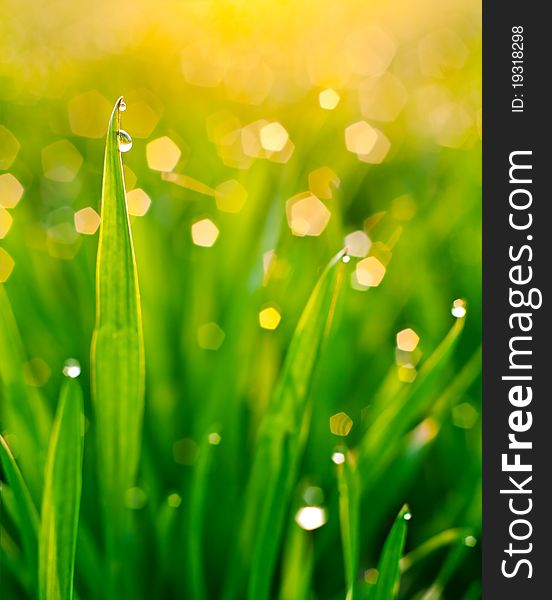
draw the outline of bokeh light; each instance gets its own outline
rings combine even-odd
[[[191,228],[192,239],[195,244],[202,247],[212,247],[215,243],[219,235],[219,229],[210,219],[206,218],[194,223]]]
[[[7,208],[14,208],[20,200],[24,192],[24,188],[14,175],[10,173],[5,173],[0,176],[0,206]]]
[[[77,232],[88,235],[92,235],[95,234],[99,227],[101,222],[101,216],[91,207],[85,207],[75,213],[74,218],[75,228]]]
[[[151,199],[143,189],[139,188],[135,188],[127,193],[127,198],[128,210],[130,215],[142,217],[147,213],[151,205]]]
[[[289,199],[286,204],[286,211],[288,224],[293,234],[300,237],[307,236],[319,236],[324,230],[328,224],[331,214],[329,210],[324,203],[311,193],[301,193]]]
[[[147,162],[150,169],[163,172],[168,172],[173,170],[178,163],[182,155],[182,151],[174,141],[169,136],[163,136],[148,143],[146,147],[146,152]]]

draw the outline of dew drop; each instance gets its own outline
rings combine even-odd
[[[461,318],[465,317],[467,312],[467,307],[466,309],[467,304],[464,299],[459,298],[454,301],[451,310],[452,315],[457,318]]]
[[[127,107],[126,102],[125,104],[124,100],[121,100],[119,104],[119,111],[122,112],[126,111]]]
[[[123,130],[119,130],[117,134],[118,136],[118,148],[120,152],[128,152],[132,147],[133,142],[131,136],[127,132]]]
[[[412,516],[413,515],[409,512],[406,512],[403,516],[404,520],[408,521],[411,520]]]
[[[344,463],[345,463],[345,455],[341,452],[337,451],[332,454],[332,460],[336,465],[340,465]]]
[[[63,373],[66,377],[74,379],[78,377],[81,373],[81,368],[80,364],[76,359],[70,358],[65,361],[63,369]]]

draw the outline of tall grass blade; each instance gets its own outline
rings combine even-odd
[[[115,563],[123,559],[119,546],[124,535],[125,523],[124,494],[134,483],[139,459],[144,403],[144,355],[141,312],[137,274],[126,197],[118,135],[120,128],[120,98],[115,105],[107,131],[101,205],[101,224],[97,259],[96,294],[96,322],[92,345],[92,388],[97,422],[99,474],[101,489],[105,537],[110,573],[117,569]]]
[[[323,272],[310,297],[294,333],[284,365],[267,414],[260,427],[256,451],[245,504],[245,520],[240,549],[242,562],[250,559],[248,597],[252,600],[263,600],[269,596],[276,559],[288,503],[296,476],[296,471],[302,452],[312,409],[307,399],[313,374],[320,351],[333,315],[342,276],[342,251],[329,264]]]
[[[8,296],[3,285],[0,286],[0,429],[17,435],[21,469],[25,476],[28,487],[34,499],[38,502],[42,485],[42,479],[48,435],[51,425],[51,418],[43,398],[36,389],[25,385],[23,374],[23,367],[26,360],[24,350]]]
[[[343,465],[338,465],[339,514],[340,518],[340,525],[344,559],[345,575],[347,586],[346,600],[353,600],[356,596],[355,590],[359,559],[359,522],[360,500],[360,482],[356,466],[356,458],[352,453],[348,453],[347,459]]]
[[[39,521],[38,514],[20,470],[4,438],[0,434],[0,462],[13,496],[13,508],[12,515],[20,535],[26,566],[26,571],[33,574],[33,579],[36,579],[38,560],[38,535]],[[5,500],[5,490],[2,486],[2,505]]]
[[[378,578],[376,583],[370,590],[368,594],[368,600],[392,600],[398,597],[400,576],[400,562],[403,552],[406,539],[407,529],[407,520],[410,514],[406,504],[399,513],[384,544],[378,567]]]
[[[407,387],[374,418],[360,443],[359,471],[363,476],[363,491],[367,490],[385,465],[385,455],[392,451],[396,448],[397,442],[436,401],[433,391],[449,364],[448,360],[455,349],[464,325],[465,318],[458,318],[443,340],[423,365],[415,382]],[[374,465],[379,466],[374,470]]]
[[[45,477],[45,486],[42,505],[39,544],[39,600],[72,600],[73,593],[74,568],[82,483],[83,435],[84,428],[82,391],[77,381],[69,379],[64,383],[61,393],[59,405],[49,445]]]

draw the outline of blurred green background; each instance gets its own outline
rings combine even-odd
[[[200,558],[210,599],[220,597],[240,523],[243,493],[249,474],[257,429],[266,409],[293,331],[323,265],[346,244],[352,253],[329,340],[311,390],[314,410],[295,496],[290,499],[289,528],[301,505],[323,506],[328,522],[306,537],[314,565],[308,598],[343,598],[345,589],[337,500],[336,467],[331,458],[337,447],[357,448],[382,404],[390,408],[402,389],[415,384],[417,371],[453,325],[452,302],[465,298],[468,312],[461,340],[429,387],[426,406],[394,444],[391,462],[363,489],[361,508],[361,576],[376,566],[383,539],[404,501],[412,510],[407,552],[450,528],[466,527],[479,539],[481,467],[479,350],[481,338],[481,19],[479,2],[329,1],[93,2],[0,0],[0,279],[9,299],[26,357],[20,373],[54,413],[65,359],[81,362],[88,428],[95,428],[89,390],[89,348],[94,321],[95,259],[105,131],[114,100],[123,94],[127,105],[122,122],[134,145],[123,157],[142,299],[147,373],[146,410],[139,482],[129,493],[128,506],[137,513],[139,537],[134,565],[144,598],[194,598],[187,584],[191,550],[185,540],[191,524],[188,508],[205,439],[214,448],[203,505],[204,545]],[[480,598],[480,546],[459,553],[453,543],[431,551],[403,574],[401,598]],[[87,434],[76,584],[80,599],[102,597],[97,580],[101,557],[94,436]],[[291,598],[279,583],[294,580],[287,561],[292,533],[283,541],[274,597]],[[1,429],[16,457],[25,463],[25,447],[18,432],[5,428],[10,416],[2,413]],[[18,554],[17,526],[2,518],[2,552]],[[14,598],[28,597],[16,573],[3,566],[3,576]],[[353,423],[349,433],[331,431],[330,417],[343,411]],[[443,397],[458,374],[472,363],[470,384]],[[419,342],[408,332],[405,349],[397,348],[397,332],[412,328]],[[39,505],[41,484],[28,473],[32,495]]]

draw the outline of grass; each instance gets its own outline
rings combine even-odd
[[[157,15],[144,8],[151,38],[138,36],[122,55],[80,56],[37,86],[30,111],[13,90],[25,89],[25,70],[2,65],[0,75],[14,85],[0,86],[0,121],[21,144],[12,163],[0,155],[1,175],[11,173],[24,185],[23,199],[9,212],[14,222],[0,244],[16,265],[0,289],[0,568],[2,595],[10,600],[221,599],[226,600],[471,600],[480,597],[481,463],[480,415],[480,147],[475,118],[479,74],[478,33],[472,8],[447,22],[469,52],[462,68],[444,62],[428,76],[412,66],[411,59],[442,24],[443,13],[419,7],[425,24],[384,17],[400,42],[388,71],[403,82],[409,100],[397,118],[375,123],[391,141],[391,151],[381,165],[365,164],[346,148],[344,130],[362,118],[357,98],[366,76],[337,86],[341,100],[333,112],[320,108],[320,81],[300,90],[279,80],[263,102],[242,101],[245,94],[261,92],[238,73],[214,88],[187,80],[217,73],[202,66],[206,54],[190,50],[181,66],[182,38],[194,39],[194,28],[213,44],[210,59],[222,61],[247,47],[257,56],[274,41],[274,55],[262,58],[276,70],[283,55],[297,79],[305,71],[298,35],[291,50],[279,37],[285,29],[276,11],[261,40],[246,26],[239,41],[225,29],[220,57],[216,52],[217,28],[241,18],[233,10],[197,24],[200,13]],[[267,152],[254,159],[237,147],[259,119],[282,122],[295,148],[289,160]],[[321,235],[300,237],[291,232],[287,199],[313,188],[331,216]],[[353,282],[360,258],[344,252],[344,236],[362,229],[373,243],[368,253],[386,268],[381,284],[363,291]],[[182,152],[167,173],[153,168],[150,143],[167,135]],[[74,215],[89,206],[101,213],[100,237],[76,232]],[[192,226],[206,219],[212,220],[219,234],[212,246],[193,243]],[[421,339],[413,352],[397,349],[397,333],[411,327]],[[120,154],[117,133],[123,126],[134,138],[132,151]],[[139,187],[152,199],[143,217],[135,214]],[[467,315],[453,317],[450,306],[457,297],[466,299]],[[444,97],[458,111],[452,124],[442,121]],[[465,136],[457,144],[447,127],[466,122]],[[307,40],[320,38],[296,6]],[[331,30],[343,37],[341,17],[333,13]],[[124,92],[128,109],[106,102]],[[261,327],[260,315],[268,307],[270,328]],[[253,60],[254,86],[263,82]]]
[[[144,403],[144,355],[141,311],[136,268],[125,190],[121,157],[119,150],[120,110],[122,98],[115,105],[108,127],[102,188],[101,213],[102,217],[98,249],[96,287],[96,323],[92,343],[91,361],[92,379],[92,393],[97,423],[97,439],[101,510],[103,511],[104,535],[108,565],[108,598],[119,598],[127,593],[120,564],[127,552],[128,534],[128,515],[124,505],[125,493],[134,485],[139,461]]]

